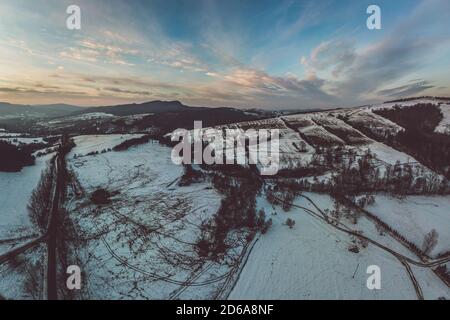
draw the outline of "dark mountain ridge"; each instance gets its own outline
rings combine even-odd
[[[138,104],[136,103],[119,105],[94,107],[85,108],[77,113],[82,114],[96,112],[100,112],[112,114],[118,116],[124,116],[138,114],[156,113],[171,112],[178,112],[185,111],[191,109],[198,109],[195,107],[189,107],[184,105],[179,101],[162,101],[158,100]]]
[[[82,110],[82,107],[64,104],[35,105],[27,105],[15,104],[0,102],[0,117],[18,118],[23,117],[42,118],[64,116]]]

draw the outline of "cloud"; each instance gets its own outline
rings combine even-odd
[[[68,33],[64,28],[64,15],[60,16],[56,8],[62,4],[55,0],[48,1],[45,6],[48,16],[42,14],[40,5],[32,4],[18,7],[15,1],[8,0],[15,11],[6,15],[8,35],[0,33],[0,53],[2,97],[9,93],[12,98],[15,92],[19,96],[36,91],[37,99],[59,97],[63,94],[83,93],[85,98],[106,101],[178,97],[187,103],[211,106],[233,105],[278,107],[320,107],[366,103],[383,98],[417,94],[426,90],[430,93],[447,92],[443,87],[448,78],[444,71],[449,61],[444,60],[442,66],[433,59],[442,47],[441,57],[450,50],[450,37],[448,25],[449,0],[428,0],[406,10],[404,4],[398,5],[394,24],[383,23],[383,31],[353,29],[357,24],[363,29],[365,22],[348,16],[354,14],[355,6],[335,1],[289,1],[273,4],[208,1],[193,3],[187,12],[176,12],[179,4],[172,2],[166,6],[156,2],[139,2],[132,6],[125,1],[115,1],[113,6],[106,0],[95,1],[79,0],[84,12],[83,29],[76,33]],[[33,82],[46,81],[47,89]],[[19,17],[14,17],[24,8],[29,10]],[[25,23],[26,18],[33,18],[33,23]],[[434,80],[429,83],[420,79]],[[23,23],[15,23],[16,18]]]
[[[115,87],[105,87],[107,88],[103,88],[102,90],[111,92],[135,96],[152,96],[153,94],[152,92],[148,91],[129,90],[119,88]]]
[[[327,78],[329,92],[349,103],[358,103],[373,99],[382,99],[378,94],[387,96],[392,95],[400,96],[414,94],[434,87],[427,84],[402,85],[400,81],[422,68],[439,48],[449,46],[450,40],[442,35],[448,32],[447,13],[450,6],[448,1],[431,0],[422,3],[415,9],[411,15],[401,20],[397,26],[393,28],[387,36],[378,41],[357,49],[354,43],[339,38],[324,42],[312,50],[309,57],[302,57],[300,61],[309,73],[320,75],[330,71],[334,79]],[[393,85],[397,85],[391,91],[382,89]]]
[[[305,29],[311,27],[318,25],[322,21],[328,17],[324,17],[330,9],[330,1],[309,1],[302,3],[302,7],[297,17],[293,22],[283,23],[278,27],[276,31],[276,35],[277,41],[283,41],[288,39],[294,35],[299,33]],[[287,2],[287,6],[283,7],[285,11],[289,11],[293,9],[292,6],[296,4],[294,0],[293,2]]]
[[[72,82],[79,82],[83,83],[87,82],[92,84],[105,85],[111,85],[110,87],[114,86],[147,88],[152,87],[152,88],[169,89],[179,90],[185,88],[182,86],[168,83],[145,78],[138,77],[132,76],[112,76],[90,75],[71,73],[73,74],[65,74],[64,77]]]
[[[73,48],[69,48],[68,50],[60,52],[60,56],[63,58],[71,59],[81,61],[89,62],[93,63],[97,62],[100,57],[100,52],[96,51],[98,50],[87,49]]]
[[[84,39],[79,41],[76,47],[71,47],[66,50],[60,52],[60,57],[93,63],[102,61],[103,62],[119,65],[135,66],[134,64],[127,61],[125,57],[126,55],[131,56],[140,56],[141,54],[138,50],[105,43],[91,39]]]
[[[436,88],[427,81],[422,81],[414,83],[405,85],[393,88],[386,89],[378,91],[377,93],[382,96],[391,97],[406,97],[413,96],[426,90],[433,88]]]
[[[204,99],[220,100],[221,101],[227,100],[234,103],[250,103],[254,106],[271,106],[275,103],[284,107],[298,107],[307,104],[310,106],[323,107],[327,104],[336,103],[336,98],[330,95],[324,90],[325,80],[314,77],[307,79],[299,79],[293,75],[281,76],[277,76],[271,75],[261,70],[249,68],[236,68],[229,73],[213,75],[216,82],[201,88],[192,88],[193,92]]]
[[[0,93],[24,94],[32,94],[47,95],[51,94],[66,95],[76,95],[78,96],[87,94],[85,92],[77,91],[70,91],[58,88],[57,90],[51,89],[43,89],[39,90],[38,87],[34,88],[28,87],[0,87]]]
[[[336,39],[329,41],[323,42],[317,47],[313,49],[309,58],[309,59],[303,56],[300,62],[305,66],[307,71],[314,73],[319,70],[323,71],[331,68],[331,73],[334,77],[338,77],[343,71],[352,66],[356,59],[357,55],[354,43],[347,40]]]

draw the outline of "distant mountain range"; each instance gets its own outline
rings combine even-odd
[[[76,106],[64,104],[35,105],[23,105],[6,103],[0,102],[0,118],[39,118],[58,117],[63,116],[77,112],[83,110],[84,108]]]
[[[108,106],[88,107],[83,107],[65,104],[31,105],[23,105],[6,103],[0,102],[0,119],[22,119],[45,118],[54,118],[91,113],[105,113],[117,116],[125,116],[142,114],[181,113],[195,113],[204,112],[209,113],[213,112],[217,114],[226,113],[230,113],[234,114],[239,113],[243,115],[258,117],[267,117],[301,113],[305,113],[322,110],[318,109],[288,110],[264,110],[255,108],[249,109],[194,107],[184,105],[179,101],[157,101]],[[418,98],[407,98],[396,101],[405,101],[417,99]],[[434,98],[432,99],[448,100],[448,98]],[[422,97],[430,99],[433,97]]]
[[[92,107],[81,107],[72,105],[64,104],[32,105],[23,105],[0,102],[0,119],[28,119],[55,118],[101,112],[111,114],[117,116],[127,116],[141,114],[180,113],[197,113],[201,112],[221,114],[226,113],[239,114],[257,118],[264,117],[273,117],[282,115],[320,111],[320,109],[288,110],[265,110],[254,108],[250,109],[230,108],[223,107],[221,108],[195,107],[187,106],[179,101],[160,101],[158,100],[141,103],[135,103],[119,105]]]
[[[84,113],[101,112],[111,114],[118,116],[124,116],[138,114],[156,113],[171,112],[179,112],[186,111],[190,109],[198,109],[195,107],[189,107],[184,105],[178,101],[153,101],[137,104],[136,103],[130,104],[118,105],[83,108],[79,113]]]
[[[223,112],[237,112],[245,114],[262,115],[274,115],[276,112],[256,109],[246,110],[231,108],[219,108],[197,107],[186,106],[179,101],[150,101],[152,102],[136,103],[110,106],[88,107],[82,107],[64,104],[38,105],[19,105],[7,103],[0,103],[0,119],[29,118],[54,118],[91,113],[105,113],[117,116],[126,116],[140,114],[153,114],[168,113],[191,112],[207,112],[214,111],[218,113]]]

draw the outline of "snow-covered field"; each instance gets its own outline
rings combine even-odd
[[[100,298],[135,297],[166,298],[212,298],[227,285],[223,277],[234,269],[243,248],[242,244],[235,246],[236,254],[226,257],[231,264],[201,263],[193,247],[200,225],[219,208],[220,197],[206,182],[188,187],[179,187],[175,184],[182,174],[181,168],[170,164],[170,150],[152,143],[136,147],[122,153],[112,152],[69,160],[86,194],[83,199],[74,202],[71,214],[89,238],[105,232],[103,238],[91,241],[85,246],[91,257],[87,264],[92,277],[90,292]],[[396,257],[374,245],[360,248],[359,254],[349,251],[349,247],[355,244],[356,240],[295,207],[287,214],[278,207],[272,207],[264,198],[258,197],[258,207],[264,208],[273,225],[265,235],[260,235],[246,261],[229,298],[234,299],[416,299],[417,295],[405,268]],[[341,120],[340,116],[347,116],[348,123],[368,124],[372,132],[381,136],[403,130],[399,126],[371,112],[373,108],[390,107],[394,105],[386,104],[353,111],[336,111],[331,117],[322,113],[303,115],[284,116],[279,118],[228,125],[226,128],[245,130],[249,128],[279,129],[281,133],[280,148],[281,168],[307,167],[315,151],[315,144],[341,145],[357,150],[357,154],[364,154],[369,147],[382,164],[393,165],[397,162],[416,164],[416,159],[368,137]],[[445,212],[450,206],[447,197],[418,197],[414,201],[420,203],[412,206],[409,197],[404,200],[377,198],[376,204],[368,209],[408,239],[421,246],[424,235],[434,228],[441,235],[433,255],[449,250],[449,220]],[[426,299],[450,298],[449,288],[428,268],[412,267]],[[361,217],[356,225],[346,222],[352,228],[412,259],[420,260],[399,242],[387,234],[381,235],[371,220]],[[105,148],[105,144],[112,145],[122,138],[118,135],[106,143],[101,136],[77,137],[78,146],[71,154],[84,154]],[[87,194],[100,187],[117,192],[111,206],[98,211],[86,202]],[[366,287],[367,269],[371,264],[380,266],[382,274],[382,290],[370,290]],[[309,193],[309,197],[323,209],[333,209],[334,203],[330,196]],[[294,203],[315,210],[306,199],[297,198]],[[288,216],[297,222],[291,230],[284,224]],[[182,260],[192,261],[195,271],[179,262],[182,253]],[[180,283],[209,283],[200,287],[180,285]],[[166,217],[167,212],[175,213],[176,224]],[[132,287],[128,280],[133,276],[141,280]],[[148,159],[146,153],[159,155],[152,160]],[[197,213],[200,207],[207,209],[199,217]],[[300,143],[304,144],[306,152],[299,152]],[[158,199],[164,199],[164,206],[160,207]],[[151,225],[149,234],[145,234],[145,228]],[[348,146],[345,141],[350,139],[354,145]],[[162,233],[153,234],[154,226]],[[431,174],[430,169],[425,169],[423,174]],[[417,100],[404,105],[415,105]],[[174,197],[182,202],[173,203]],[[429,199],[433,204],[424,205]],[[108,276],[102,276],[106,269]],[[106,285],[110,290],[102,290]]]
[[[111,134],[107,135],[88,135],[78,136],[73,139],[76,145],[76,149],[75,147],[68,156],[70,158],[75,155],[80,156],[93,152],[111,149],[116,146],[123,142],[132,138],[135,138],[143,136],[141,134],[137,135],[131,134]]]
[[[45,259],[47,254],[46,246],[44,242],[29,250],[18,258],[7,263],[0,265],[0,299],[21,300],[42,300],[46,298],[45,287],[46,271],[47,267]]]
[[[112,151],[114,147],[130,139],[142,137],[141,128],[137,126],[123,134],[105,134],[114,131],[115,119],[131,125],[145,115],[118,117],[101,112],[52,120],[44,125],[80,128],[80,122],[92,123],[99,135],[82,135],[74,137],[75,146],[66,158],[69,171],[67,197],[62,211],[64,240],[58,243],[61,262],[80,266],[83,271],[83,289],[73,294],[76,299],[402,299],[418,299],[406,267],[395,256],[372,243],[363,244],[360,239],[338,230],[321,219],[296,206],[288,212],[266,200],[264,187],[256,197],[257,209],[262,208],[273,223],[266,234],[257,233],[256,239],[251,240],[249,228],[242,226],[230,231],[225,241],[228,247],[222,257],[200,256],[198,243],[204,231],[215,226],[207,223],[213,221],[227,194],[216,181],[211,182],[212,172],[200,166],[194,166],[203,176],[200,182],[179,186],[180,181],[186,182],[183,166],[173,164],[170,148],[155,141],[133,146],[123,151]],[[277,118],[223,125],[215,128],[235,129],[237,135],[248,129],[278,129],[280,134],[279,147],[279,169],[293,169],[271,179],[262,179],[265,188],[269,184],[290,195],[284,188],[303,188],[292,183],[303,178],[318,187],[319,181],[337,183],[342,168],[358,167],[358,158],[367,155],[368,148],[377,157],[367,158],[380,177],[395,163],[408,164],[415,179],[421,178],[437,185],[445,178],[420,164],[416,159],[381,142],[404,128],[376,114],[373,110],[401,105],[406,108],[419,103],[432,103],[440,106],[445,117],[435,131],[450,134],[450,106],[441,100],[424,98],[410,101],[303,114],[281,115]],[[400,199],[374,193],[375,203],[365,208],[404,237],[421,248],[425,235],[434,229],[440,235],[430,257],[450,252],[450,196],[407,196]],[[0,255],[39,235],[28,218],[27,206],[30,196],[53,153],[36,158],[36,164],[17,173],[0,173],[0,203]],[[45,299],[46,247],[43,243],[0,266],[0,298]],[[376,225],[375,219],[337,203],[329,194],[303,193],[330,216],[339,216],[340,222],[394,251],[416,261],[421,260],[391,233]],[[431,269],[410,264],[426,299],[450,298],[450,290]],[[6,132],[0,128],[0,138],[16,144],[46,142],[42,138]],[[378,265],[381,270],[381,290],[371,290],[366,287],[367,266]],[[297,195],[293,203],[320,214],[316,207],[305,198]],[[108,199],[103,204],[96,204],[93,198],[95,191],[105,194]],[[214,178],[223,177],[225,183],[236,179],[217,169]],[[287,217],[296,220],[293,229],[286,225]],[[340,155],[330,160],[329,151]],[[256,145],[250,145],[249,150],[252,157]],[[60,297],[67,293],[61,286]],[[227,141],[235,139],[227,135]]]
[[[26,145],[30,144],[45,143],[45,142],[42,137],[29,138],[19,137],[16,137],[12,138],[0,138],[0,140],[6,141],[15,145],[20,145],[24,144]]]
[[[0,131],[0,137],[3,138],[19,137],[23,135],[20,133],[12,133],[8,132],[3,129],[3,131]]]
[[[408,240],[414,243],[421,249],[425,235],[434,229],[438,232],[439,236],[435,249],[431,252],[432,256],[449,251],[450,247],[450,197],[446,196],[409,196],[403,199],[400,199],[382,195],[377,195],[375,204],[369,206],[367,210],[395,229]]]
[[[37,234],[30,222],[27,209],[28,201],[32,192],[37,185],[41,177],[41,173],[46,166],[53,155],[50,154],[43,157],[37,158],[34,166],[24,167],[20,172],[12,173],[0,172],[0,190],[3,190],[0,194],[0,240],[12,239]],[[0,254],[5,251],[11,248],[10,245],[17,245],[17,242],[7,243],[0,246]]]
[[[272,215],[273,225],[265,235],[260,236],[249,256],[248,260],[231,294],[229,299],[417,299],[416,294],[404,267],[395,257],[372,245],[362,249],[358,254],[347,250],[353,243],[351,237],[334,229],[322,221],[312,217],[300,209],[294,208],[287,214],[277,207],[274,208],[263,199],[259,199],[258,204],[265,209],[267,214],[276,211],[277,215]],[[427,300],[441,297],[450,297],[450,290],[428,269],[413,268]],[[360,217],[360,222],[352,228],[363,230],[365,235],[385,243],[399,251],[403,249],[395,241],[387,236],[379,236],[370,221]],[[381,269],[381,290],[369,290],[366,286],[368,275],[366,271],[369,265],[378,265]],[[309,193],[308,196],[322,209],[334,207],[329,196]],[[302,198],[296,198],[295,204],[315,210],[308,201]],[[294,228],[290,230],[284,223],[288,217],[296,221]]]
[[[67,206],[72,220],[77,226],[79,239],[88,239],[77,250],[84,270],[89,276],[89,284],[80,294],[85,297],[104,299],[167,299],[171,298],[212,299],[226,282],[242,251],[245,234],[237,234],[235,243],[221,263],[200,258],[195,248],[200,234],[201,224],[210,218],[218,210],[222,197],[206,182],[180,188],[177,183],[183,172],[183,167],[172,164],[171,157],[171,149],[153,142],[149,142],[122,152],[110,152],[73,159],[68,157],[69,168],[74,172],[83,191],[81,195],[73,195]],[[90,195],[99,188],[104,188],[113,194],[110,204],[98,207],[89,200]],[[86,152],[86,144],[91,151],[93,147],[104,148],[103,137],[98,136],[85,140],[77,139],[79,145],[71,152],[78,154]]]

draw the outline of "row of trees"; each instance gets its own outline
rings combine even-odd
[[[41,177],[37,186],[33,191],[30,198],[28,206],[27,205],[30,220],[42,233],[46,232],[49,222],[52,200],[51,196],[52,194],[55,180],[54,178],[55,158],[53,158],[48,167],[43,170]]]
[[[437,174],[431,171],[426,169],[423,165],[415,163],[400,163],[398,160],[395,165],[382,164],[369,149],[366,153],[361,156],[357,156],[355,151],[339,147],[335,148],[329,148],[322,150],[314,156],[313,161],[314,165],[322,168],[323,171],[330,170],[334,172],[333,176],[329,179],[324,179],[320,180],[317,176],[312,179],[301,179],[299,185],[301,189],[323,192],[329,192],[347,195],[378,192],[387,192],[399,195],[422,194],[446,194],[450,193],[450,185],[448,180]]]
[[[29,150],[25,150],[21,147],[16,146],[6,141],[0,141],[0,155],[1,153],[0,162],[0,171],[11,172],[17,172],[21,170],[25,166],[34,165],[34,158]]]
[[[212,174],[213,176],[212,181],[214,186],[218,190],[225,196],[218,211],[213,218],[208,221],[203,223],[201,227],[201,235],[197,245],[198,251],[201,256],[211,256],[215,258],[220,257],[228,249],[227,238],[230,231],[246,228],[250,230],[250,234],[254,234],[257,229],[266,232],[271,223],[266,224],[266,216],[264,210],[256,211],[256,197],[261,188],[261,182],[258,176],[254,176],[230,177],[217,172]]]
[[[55,163],[59,157],[52,158],[47,167],[42,171],[40,180],[39,180],[38,184],[32,193],[27,207],[30,219],[31,222],[43,233],[47,232],[52,206],[52,196],[56,183],[56,179],[63,179],[63,182],[67,183],[69,177],[65,165],[65,157],[75,145],[72,139],[67,136],[63,136],[61,139],[61,143],[58,150],[59,154],[60,164],[59,168],[60,172],[58,177],[55,167]],[[61,194],[65,196],[65,187],[62,187]]]

